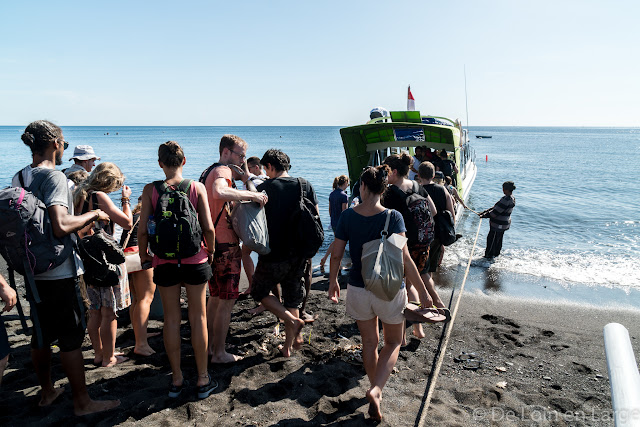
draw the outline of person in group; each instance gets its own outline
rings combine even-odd
[[[77,277],[83,273],[83,264],[74,249],[67,260],[56,268],[35,276],[35,285],[41,301],[37,304],[29,286],[26,287],[32,315],[37,314],[38,321],[34,326],[31,355],[35,371],[42,389],[38,406],[49,406],[63,393],[63,389],[54,387],[51,377],[51,344],[57,340],[62,366],[71,386],[75,416],[85,415],[115,408],[121,403],[117,400],[101,401],[92,400],[88,393],[85,380],[84,363],[81,347],[85,336],[84,313]],[[32,151],[32,163],[13,176],[12,187],[21,186],[19,175],[27,188],[46,205],[54,235],[59,238],[69,235],[75,240],[74,233],[97,220],[109,220],[108,214],[99,209],[77,216],[73,215],[73,200],[64,174],[54,169],[62,163],[63,152],[68,146],[60,127],[48,121],[38,120],[28,125],[20,138]],[[37,336],[42,337],[42,344],[38,344]]]
[[[462,198],[459,195],[457,190],[452,184],[452,178],[450,177],[444,177],[444,181],[443,185],[448,191],[451,196],[455,202],[456,207],[457,209],[457,203],[460,203],[465,209],[469,209]],[[442,172],[437,172],[440,173]]]
[[[121,237],[120,243],[124,250],[125,256],[131,296],[131,303],[129,312],[135,338],[134,353],[141,356],[149,356],[156,353],[148,343],[148,334],[147,330],[151,303],[153,302],[156,286],[153,280],[153,269],[149,268],[143,269],[141,264],[137,237],[140,218],[140,212],[142,204],[142,197],[140,197],[137,204],[132,211],[134,227],[130,230],[124,230]]]
[[[428,161],[433,163],[433,160],[435,156],[435,153],[431,150],[433,149],[426,147],[428,146],[423,146],[422,149],[422,157],[423,161]]]
[[[437,212],[436,216],[447,210],[452,213],[455,223],[455,213],[453,201],[449,193],[444,186],[436,182],[441,182],[441,178],[437,181],[433,180],[435,176],[443,173],[435,171],[435,167],[429,162],[423,162],[419,168],[419,182],[431,197]],[[435,235],[434,239],[430,245],[428,253],[427,271],[421,272],[423,281],[431,288],[436,288],[432,275],[436,271],[442,260],[444,253],[444,247]]]
[[[207,316],[209,339],[209,351],[212,363],[229,363],[239,361],[243,357],[227,352],[226,341],[230,323],[232,309],[239,296],[239,287],[242,255],[238,237],[232,227],[230,213],[236,201],[254,201],[264,206],[267,201],[267,195],[253,191],[255,187],[250,177],[245,160],[248,144],[239,136],[227,134],[222,136],[219,145],[219,160],[207,169],[201,178],[205,185],[208,196],[210,214],[214,221],[216,241],[216,250],[213,262],[213,276],[209,283],[210,298],[207,304]],[[234,179],[239,179],[251,190],[240,190],[235,187]]]
[[[212,274],[210,265],[213,259],[215,235],[209,209],[206,188],[199,182],[191,181],[188,194],[189,200],[196,211],[198,220],[204,237],[204,243],[196,255],[180,260],[161,259],[156,253],[153,257],[149,254],[149,218],[154,214],[160,195],[154,182],[147,184],[143,189],[138,234],[138,241],[141,264],[152,262],[153,271],[153,282],[158,286],[162,302],[164,317],[163,336],[165,348],[172,369],[172,378],[168,397],[177,398],[189,383],[184,379],[181,369],[181,341],[180,330],[182,317],[180,301],[181,287],[185,286],[188,302],[188,315],[191,332],[191,339],[198,376],[196,384],[198,397],[202,399],[208,397],[217,387],[217,382],[211,378],[207,368],[208,346],[206,311],[206,286]],[[164,183],[176,189],[184,180],[182,173],[186,158],[180,145],[174,141],[169,141],[160,145],[158,151],[158,162],[165,175]]]
[[[414,223],[413,215],[409,211],[405,201],[406,197],[413,193],[417,193],[427,200],[429,212],[432,218],[438,213],[426,189],[414,181],[409,180],[407,176],[412,159],[410,155],[405,153],[388,156],[383,163],[389,166],[391,171],[388,177],[390,188],[383,197],[382,202],[383,206],[399,211],[402,215],[407,228],[408,246],[411,257],[419,272],[424,278],[427,273],[429,253],[429,245],[419,242],[419,225]],[[445,307],[432,282],[425,282],[426,288],[432,300],[432,304],[424,308],[429,308],[433,305],[440,307]],[[418,296],[416,286],[420,286],[420,283],[414,283],[410,281],[407,287],[410,301],[416,301]],[[418,338],[424,338],[425,334],[421,323],[413,323],[413,333]]]
[[[409,179],[414,181],[416,177],[418,172],[418,168],[421,163],[423,160],[423,149],[420,145],[414,148],[415,154],[413,157],[412,162],[410,166],[409,175]]]
[[[260,158],[256,156],[252,156],[246,161],[249,178],[254,185],[256,187],[264,182],[268,178],[263,171],[260,164]],[[251,255],[251,250],[243,244],[241,248],[242,260],[242,265],[248,280],[249,286],[244,292],[245,295],[249,295],[251,291],[251,285],[255,268]],[[257,314],[265,309],[260,307],[249,311],[253,314]],[[243,190],[247,190],[246,186],[243,182]]]
[[[353,266],[350,270],[347,289],[346,312],[355,319],[362,338],[362,356],[365,369],[371,386],[365,394],[370,403],[368,413],[374,419],[380,421],[382,417],[380,406],[382,398],[382,390],[396,363],[404,333],[404,310],[407,303],[407,293],[404,285],[393,300],[385,301],[378,298],[371,292],[365,289],[361,271],[362,246],[367,242],[379,239],[388,215],[391,215],[388,230],[389,235],[395,233],[405,235],[406,229],[402,215],[397,211],[383,207],[379,199],[386,189],[391,171],[387,165],[366,168],[360,178],[361,185],[360,190],[361,203],[352,209],[345,210],[341,215],[335,231],[335,243],[330,262],[330,281],[328,297],[337,304],[340,294],[340,286],[338,282],[338,273],[347,242],[349,243]],[[406,245],[402,248],[406,276],[416,287],[422,307],[431,307],[432,301],[426,290]],[[378,318],[382,322],[384,341],[382,349],[378,353],[379,337]]]
[[[4,324],[4,320],[0,320],[0,386],[1,384],[4,371],[7,367],[10,349],[7,332]],[[14,289],[10,287],[1,274],[0,277],[0,299],[5,303],[2,312],[8,312],[17,304],[17,295]]]
[[[445,177],[451,177],[454,186],[456,181],[453,173],[457,174],[458,170],[457,166],[454,161],[449,159],[446,149],[442,149],[439,154],[440,156],[440,161],[435,165],[437,170],[442,172]]]
[[[348,196],[345,191],[349,184],[349,179],[346,175],[342,175],[335,178],[333,184],[333,190],[329,197],[329,211],[330,215],[331,229],[335,230],[339,218],[341,213],[348,208]],[[324,266],[331,253],[333,242],[329,246],[326,253],[322,258],[320,262],[320,268],[324,271]]]
[[[481,218],[490,218],[490,230],[487,236],[487,243],[484,258],[493,258],[500,255],[503,240],[504,232],[510,228],[511,220],[511,214],[515,205],[515,199],[512,193],[516,188],[514,181],[505,181],[502,186],[504,195],[493,207],[478,214]]]
[[[74,155],[69,160],[73,160],[75,164],[70,167],[63,170],[64,174],[68,177],[74,172],[83,170],[90,174],[95,164],[95,161],[101,159],[95,153],[93,147],[89,145],[77,145],[74,150]]]
[[[311,184],[305,179],[291,177],[288,173],[290,166],[290,157],[280,150],[268,149],[263,156],[261,162],[269,179],[258,187],[258,191],[265,191],[270,201],[265,205],[271,252],[266,255],[260,255],[253,280],[251,295],[255,301],[260,303],[285,323],[285,342],[281,350],[283,356],[290,357],[295,349],[301,348],[302,342],[301,330],[306,322],[300,318],[300,313],[306,293],[305,282],[305,269],[308,265],[308,259],[297,253],[297,248],[291,244],[291,217],[300,207],[300,186],[301,184],[307,198],[312,201],[316,209],[318,204],[315,192]],[[281,285],[283,302],[269,293],[277,284]]]
[[[90,304],[87,328],[94,351],[94,364],[103,367],[111,367],[128,360],[123,354],[115,351],[115,345],[117,329],[117,311],[127,308],[131,302],[129,286],[125,265],[118,265],[117,269],[119,284],[112,287],[99,287],[87,280],[87,293]],[[114,223],[126,230],[132,229],[132,214],[130,204],[131,189],[124,184],[125,178],[121,171],[114,163],[104,162],[97,166],[87,179],[78,186],[74,193],[74,206],[77,214],[82,214],[93,209],[101,209],[109,216],[110,221],[102,227],[107,234],[114,235]],[[121,189],[121,209],[116,206],[107,194]],[[95,227],[91,225],[78,233],[81,237],[92,232]]]

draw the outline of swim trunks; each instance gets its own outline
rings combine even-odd
[[[213,266],[213,275],[209,283],[210,296],[219,298],[225,300],[231,300],[239,298],[239,286],[241,271],[242,250],[238,244],[232,243],[219,243],[214,257]]]

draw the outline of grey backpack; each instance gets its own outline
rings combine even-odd
[[[43,202],[25,188],[21,173],[18,173],[22,187],[11,187],[0,190],[0,253],[6,261],[9,267],[25,277],[25,281],[30,285],[35,301],[40,302],[35,285],[34,276],[40,274],[57,267],[67,260],[72,253],[74,245],[69,235],[59,239],[54,236],[53,231],[47,209]]]

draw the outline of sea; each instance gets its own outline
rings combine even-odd
[[[434,278],[442,293],[454,292],[463,286],[466,292],[515,297],[540,301],[634,309],[640,308],[640,128],[516,127],[470,127],[470,142],[474,150],[478,171],[467,204],[472,210],[479,211],[492,207],[502,196],[502,182],[509,180],[514,181],[516,202],[511,227],[505,234],[502,255],[491,262],[482,257],[489,224],[468,210],[456,226],[463,238],[447,248],[442,266]],[[290,174],[308,179],[315,188],[326,233],[325,243],[314,261],[316,265],[333,237],[329,226],[328,199],[334,177],[348,172],[338,127],[171,127],[63,126],[64,137],[71,145],[64,155],[64,167],[69,167],[74,145],[91,144],[102,161],[114,162],[121,168],[136,199],[145,184],[164,177],[157,163],[157,146],[164,141],[174,140],[181,144],[186,154],[185,177],[196,179],[205,168],[218,159],[218,142],[223,134],[237,134],[249,143],[248,156],[261,156],[268,148],[280,148],[290,156],[292,167]],[[0,141],[5,153],[0,159],[0,185],[7,186],[15,172],[30,163],[30,151],[21,141],[22,126],[1,126]],[[492,138],[477,139],[476,135],[488,135]],[[111,195],[117,200],[119,193]]]

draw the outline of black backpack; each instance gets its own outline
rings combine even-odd
[[[159,195],[154,214],[155,228],[155,234],[150,235],[149,244],[153,253],[161,259],[170,260],[178,260],[179,265],[181,260],[198,254],[201,250],[203,235],[198,219],[196,210],[189,199],[188,193],[192,180],[185,179],[177,187],[169,186],[165,181],[155,181],[154,185]]]
[[[453,244],[457,239],[455,229],[455,225],[453,215],[450,211],[446,210],[438,213],[435,218],[435,235],[438,240],[442,245],[447,246]]]
[[[405,209],[402,213],[405,220],[405,224],[407,231],[406,235],[408,239],[408,246],[421,245],[429,246],[434,239],[434,222],[432,214],[429,208],[428,199],[420,194],[419,195],[420,186],[417,182],[413,181],[413,188],[406,193],[396,186],[391,186],[391,190],[396,192],[401,199],[405,202]]]
[[[0,252],[6,261],[9,268],[24,276],[31,289],[35,302],[39,303],[40,299],[36,289],[34,276],[43,273],[59,266],[71,256],[74,247],[74,243],[69,235],[59,238],[55,238],[46,205],[25,187],[21,170],[18,175],[22,187],[10,187],[0,190]]]
[[[301,255],[305,258],[311,258],[316,255],[324,240],[324,232],[320,217],[313,202],[307,197],[303,187],[302,180],[297,178],[300,191],[299,207],[294,212],[292,216],[292,225],[294,223],[297,231],[296,248],[296,255]]]

